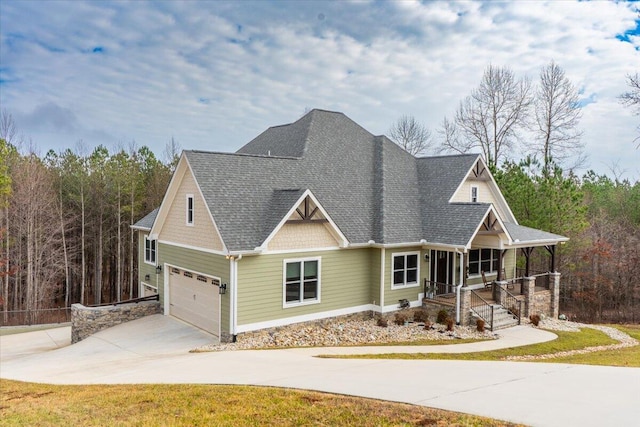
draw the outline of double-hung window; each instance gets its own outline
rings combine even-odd
[[[489,273],[497,272],[499,264],[499,250],[486,248],[482,249],[474,249],[469,252],[469,275],[478,275],[482,272]]]
[[[156,261],[156,255],[157,247],[156,249],[157,242],[155,239],[151,239],[146,234],[144,238],[145,240],[145,250],[144,257],[145,263],[147,263],[155,265]]]
[[[407,286],[417,286],[419,279],[419,264],[418,260],[419,256],[419,252],[407,253],[393,254],[392,261],[392,288]]]
[[[191,194],[187,194],[186,197],[186,225],[191,226],[194,224],[194,196]]]
[[[289,306],[303,304],[320,302],[320,258],[310,258],[308,259],[284,260],[284,306]]]

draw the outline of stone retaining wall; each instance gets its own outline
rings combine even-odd
[[[114,306],[92,307],[87,307],[81,304],[73,304],[71,308],[71,340],[72,344],[80,341],[95,333],[113,326],[143,317],[149,315],[162,313],[162,307],[158,301],[144,301],[136,303],[131,303]]]

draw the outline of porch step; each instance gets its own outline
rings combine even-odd
[[[508,310],[503,307],[499,305],[495,305],[494,308],[493,330],[502,329],[518,325],[518,320],[515,316],[508,312]]]

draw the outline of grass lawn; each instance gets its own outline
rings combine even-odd
[[[636,367],[640,367],[640,345],[638,346],[614,350],[601,351],[592,353],[561,357],[551,359],[541,360],[545,362],[585,364],[611,366]],[[640,325],[608,325],[618,329],[636,339],[640,341]]]
[[[247,386],[195,385],[120,385],[64,386],[46,385],[0,380],[0,425],[77,426],[129,425],[144,426],[168,425],[187,426],[205,425],[228,426],[248,425],[253,426],[287,426],[326,425],[355,426],[514,426],[514,424],[471,415],[404,404],[315,392]]]
[[[513,348],[481,352],[451,354],[437,353],[409,353],[411,354],[397,353],[372,355],[334,356],[321,356],[319,357],[340,358],[390,359],[436,359],[441,360],[445,359],[452,360],[487,360],[496,361],[503,360],[510,356],[539,355],[554,353],[565,351],[583,349],[587,347],[615,344],[618,341],[612,339],[602,332],[594,329],[585,328],[578,332],[551,331],[558,335],[558,339],[543,343]],[[554,362],[558,362],[558,359],[548,360]]]

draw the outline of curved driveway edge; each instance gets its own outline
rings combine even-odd
[[[8,336],[0,337],[2,354],[0,377],[26,381],[65,384],[167,383],[246,384],[307,389],[397,401],[475,414],[537,426],[578,425],[584,426],[619,425],[633,425],[640,417],[640,369],[542,363],[465,361],[330,359],[312,358],[309,352],[327,349],[308,349],[191,353],[186,351],[211,341],[212,337],[172,319],[161,316],[151,316],[103,331],[77,344],[54,350],[4,359],[5,349],[15,340]]]

